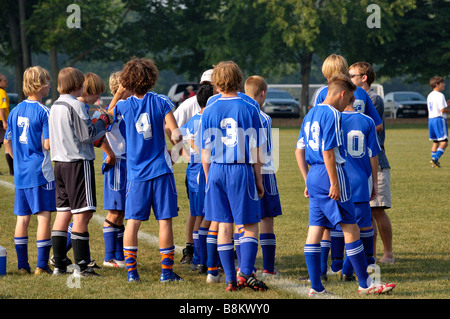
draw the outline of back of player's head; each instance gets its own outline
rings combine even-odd
[[[443,78],[439,76],[435,76],[430,79],[429,83],[432,89],[433,89],[439,84],[443,82],[444,82],[444,78]]]
[[[369,63],[365,62],[356,62],[350,66],[349,70],[353,69],[358,71],[360,75],[366,75],[367,77],[367,84],[370,86],[375,81],[376,77],[375,71],[374,69]]]
[[[237,64],[232,61],[221,62],[213,68],[213,72],[212,79],[213,85],[220,89],[222,92],[226,93],[240,90],[242,86],[243,78],[242,72]]]
[[[84,77],[85,77],[83,88],[82,96],[86,96],[104,93],[106,89],[105,84],[102,78],[96,74],[94,73],[86,73]]]
[[[252,76],[250,76],[245,82],[244,88],[247,95],[253,98],[257,97],[263,91],[267,92],[268,85],[267,84],[263,77],[256,75]]]
[[[204,83],[206,84],[202,84],[196,94],[197,100],[201,108],[204,108],[206,105],[209,98],[214,94],[214,90],[212,85],[210,84]]]
[[[79,70],[75,68],[71,67],[66,67],[61,70],[58,75],[58,85],[57,89],[60,94],[69,94],[82,88],[84,81],[84,74]]]
[[[333,76],[339,74],[343,74],[348,76],[348,64],[346,60],[343,56],[335,54],[332,54],[326,58],[323,63],[322,68],[322,72],[326,79],[328,80]]]
[[[348,76],[342,74],[338,74],[336,75],[331,77],[328,83],[328,92],[331,94],[338,94],[343,91],[345,91],[349,93],[353,93],[356,89],[357,87],[353,83]]]
[[[114,95],[117,91],[120,85],[120,78],[121,72],[119,71],[112,73],[109,78],[109,86],[111,94]]]
[[[44,87],[50,84],[51,78],[49,72],[45,69],[39,66],[34,66],[26,69],[23,76],[23,91],[26,97],[36,94]]]
[[[158,70],[155,64],[151,59],[143,58],[134,58],[127,62],[121,73],[121,79],[120,81],[123,87],[131,92],[141,95],[146,94],[149,90],[153,88],[158,78]]]

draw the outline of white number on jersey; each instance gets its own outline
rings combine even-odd
[[[18,116],[17,123],[18,127],[23,127],[23,129],[22,133],[19,138],[19,142],[23,144],[28,144],[28,138],[29,122],[29,118],[20,116]]]
[[[308,140],[308,145],[310,146],[313,151],[319,151],[319,139],[320,127],[318,122],[316,121],[315,120],[311,126],[311,122],[307,122],[304,129],[305,131],[306,137],[307,142]],[[309,136],[311,132],[311,138],[310,140]]]
[[[232,118],[224,118],[220,123],[220,125],[221,129],[225,129],[226,131],[226,136],[221,138],[222,142],[228,147],[233,147],[237,145],[237,122]]]
[[[150,121],[149,114],[147,113],[141,113],[139,117],[135,126],[137,131],[139,134],[143,134],[145,140],[148,140],[152,138],[152,129]]]
[[[366,154],[365,147],[365,136],[361,131],[357,130],[353,130],[348,132],[347,137],[347,150],[348,154],[354,158],[362,158]]]

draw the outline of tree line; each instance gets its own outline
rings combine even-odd
[[[133,56],[144,56],[152,58],[160,69],[172,70],[192,80],[198,80],[201,72],[222,60],[234,60],[246,73],[257,74],[268,77],[296,70],[300,73],[303,86],[302,105],[306,105],[309,99],[307,87],[309,83],[313,55],[323,59],[331,53],[337,53],[346,57],[349,63],[367,61],[376,66],[377,75],[392,77],[403,75],[423,83],[436,74],[446,76],[450,74],[449,28],[444,20],[450,12],[450,1],[426,0],[402,0],[380,1],[358,0],[119,0],[28,0],[8,1],[2,0],[0,4],[0,60],[4,64],[14,66],[17,87],[21,87],[23,70],[32,65],[32,54],[44,54],[50,61],[52,78],[56,79],[61,67],[73,66],[82,61],[126,61]],[[52,99],[57,98],[56,86],[52,86]]]

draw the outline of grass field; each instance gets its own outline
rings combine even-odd
[[[97,271],[104,276],[100,278],[81,278],[79,289],[67,287],[67,277],[38,276],[30,275],[22,276],[17,273],[16,258],[13,237],[15,222],[13,211],[14,196],[13,177],[8,176],[4,156],[0,156],[0,195],[0,245],[7,248],[7,276],[0,277],[0,299],[218,299],[306,299],[309,288],[296,278],[307,274],[303,251],[307,231],[308,213],[308,201],[303,196],[304,183],[295,161],[294,152],[299,128],[282,127],[279,131],[279,169],[277,173],[278,185],[284,214],[275,220],[277,239],[276,267],[281,273],[278,279],[266,282],[271,289],[263,293],[256,293],[247,289],[234,293],[226,293],[224,284],[207,285],[204,276],[190,271],[188,266],[180,265],[181,251],[185,244],[185,223],[189,208],[184,184],[185,164],[176,164],[174,168],[178,191],[179,216],[174,221],[175,244],[177,245],[175,271],[184,278],[184,282],[163,285],[159,281],[160,259],[155,236],[158,232],[157,223],[153,218],[142,224],[138,256],[139,270],[142,282],[129,284],[124,270],[103,268]],[[391,265],[380,264],[382,281],[396,282],[397,287],[390,295],[375,297],[358,297],[356,283],[342,283],[337,277],[330,277],[325,287],[335,293],[337,298],[354,299],[450,299],[450,250],[447,245],[450,238],[450,201],[447,195],[447,187],[450,180],[450,153],[444,155],[441,160],[442,169],[431,168],[429,163],[431,143],[428,139],[427,125],[423,123],[387,125],[386,152],[391,163],[393,208],[388,211],[393,227],[393,246],[396,263]],[[100,160],[96,160],[96,175],[98,210],[90,224],[91,256],[101,265],[103,257],[102,221],[105,215],[102,199],[103,177],[100,170]],[[30,265],[34,268],[37,254],[35,234],[37,220],[33,217],[29,232],[29,253]],[[262,267],[261,250],[259,250],[256,263],[257,268]],[[382,243],[378,238],[377,255],[382,256]],[[73,257],[71,250],[68,257]]]

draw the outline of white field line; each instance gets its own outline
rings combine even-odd
[[[310,290],[309,286],[306,286],[296,283],[296,279],[292,280],[285,278],[279,275],[274,278],[269,279],[266,283],[270,286],[274,286],[281,290],[296,294],[303,297],[308,296],[309,290]],[[152,234],[146,233],[142,231],[139,231],[138,238],[151,245],[158,246],[158,237]],[[94,213],[93,218],[98,224],[103,225],[105,217],[98,213]],[[11,190],[14,190],[14,184],[0,179],[0,185]],[[183,247],[175,245],[175,249],[178,253],[182,253]],[[333,295],[326,298],[340,298],[336,295]]]

